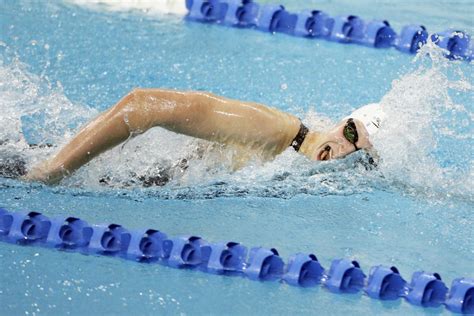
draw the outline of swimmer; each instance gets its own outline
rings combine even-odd
[[[321,161],[340,158],[362,149],[370,150],[372,146],[369,139],[370,134],[377,129],[381,118],[379,106],[375,104],[369,105],[357,110],[327,132],[311,131],[295,116],[261,104],[233,100],[205,92],[187,92],[157,89],[135,89],[115,105],[98,116],[79,131],[57,154],[33,167],[24,177],[26,180],[39,181],[50,184],[57,183],[100,154],[120,144],[130,138],[143,133],[154,127],[161,127],[177,133],[257,153],[264,161],[272,159],[289,147],[310,159]],[[242,160],[236,164],[242,166]]]

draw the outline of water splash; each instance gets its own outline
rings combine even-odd
[[[272,161],[264,163],[255,158],[242,169],[232,172],[232,161],[236,152],[227,148],[157,128],[140,135],[105,153],[82,168],[71,177],[63,181],[57,190],[71,190],[84,194],[107,193],[134,196],[153,196],[163,198],[212,198],[220,196],[257,196],[287,198],[300,194],[323,195],[347,195],[378,190],[400,190],[407,193],[426,196],[430,199],[455,195],[471,201],[473,195],[472,170],[472,112],[464,106],[473,92],[473,87],[463,74],[464,64],[453,63],[442,57],[443,52],[432,43],[423,48],[415,60],[416,70],[393,82],[392,88],[380,102],[389,117],[373,140],[380,157],[379,167],[375,169],[369,165],[364,153],[359,152],[337,161],[319,162],[310,161],[289,149]],[[0,105],[4,111],[0,118],[0,138],[4,144],[0,146],[0,156],[22,155],[29,166],[51,154],[74,135],[79,126],[98,114],[96,110],[70,101],[65,95],[60,83],[52,84],[48,78],[31,74],[27,66],[14,57],[9,61],[2,57],[0,68]],[[323,129],[333,123],[321,113],[308,111],[303,122],[312,128]],[[53,143],[54,148],[29,148],[32,140],[36,143]],[[462,98],[461,102],[455,102],[455,98]]]
[[[84,105],[74,104],[65,96],[62,86],[59,82],[53,84],[44,76],[38,76],[28,71],[28,65],[22,63],[16,55],[3,45],[5,51],[0,56],[0,107],[2,111],[0,118],[0,143],[3,151],[10,150],[12,154],[21,154],[27,161],[36,162],[52,151],[46,146],[32,148],[31,145],[64,144],[74,133],[78,125],[96,115],[97,111]]]
[[[445,196],[456,195],[473,199],[473,166],[471,158],[473,150],[473,112],[461,103],[454,101],[453,96],[456,96],[467,104],[472,104],[474,88],[464,75],[462,68],[466,66],[463,62],[448,61],[444,56],[446,52],[430,42],[420,50],[413,62],[419,65],[416,70],[403,76],[392,83],[392,89],[382,99],[380,103],[387,116],[379,133],[374,136],[373,142],[381,158],[379,169],[387,179],[416,191],[422,191],[431,196]]]
[[[114,0],[67,0],[73,4],[93,8],[98,8],[113,11],[126,11],[137,10],[150,15],[161,14],[171,14],[181,16],[185,15],[187,12],[185,1],[165,0],[156,0],[152,1],[146,0],[130,0],[126,1]]]

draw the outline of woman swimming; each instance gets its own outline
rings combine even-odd
[[[217,96],[207,92],[186,92],[157,89],[136,89],[127,95],[114,106],[101,114],[79,131],[77,135],[53,157],[33,167],[24,178],[28,180],[39,181],[52,184],[58,182],[100,154],[132,137],[142,133],[153,127],[158,126],[174,132],[258,153],[265,160],[270,160],[290,146],[296,151],[313,160],[326,160],[340,158],[360,149],[371,149],[369,135],[374,125],[378,127],[378,122],[374,121],[372,112],[377,110],[378,105],[370,105],[359,109],[328,132],[324,133],[308,130],[297,117],[279,110],[256,103],[239,101]],[[244,161],[239,161],[236,165],[241,166]]]

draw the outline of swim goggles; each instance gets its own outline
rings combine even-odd
[[[358,140],[358,135],[357,128],[353,119],[349,118],[346,123],[343,129],[343,135],[345,139],[351,143],[355,147],[355,151],[361,150],[358,148],[356,144]]]

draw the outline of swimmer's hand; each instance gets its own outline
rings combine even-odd
[[[30,171],[29,169],[28,173],[20,179],[27,181],[33,181],[42,182],[46,184],[57,184],[66,176],[67,172],[64,168],[59,168],[52,166],[49,161],[44,161],[34,166]]]

